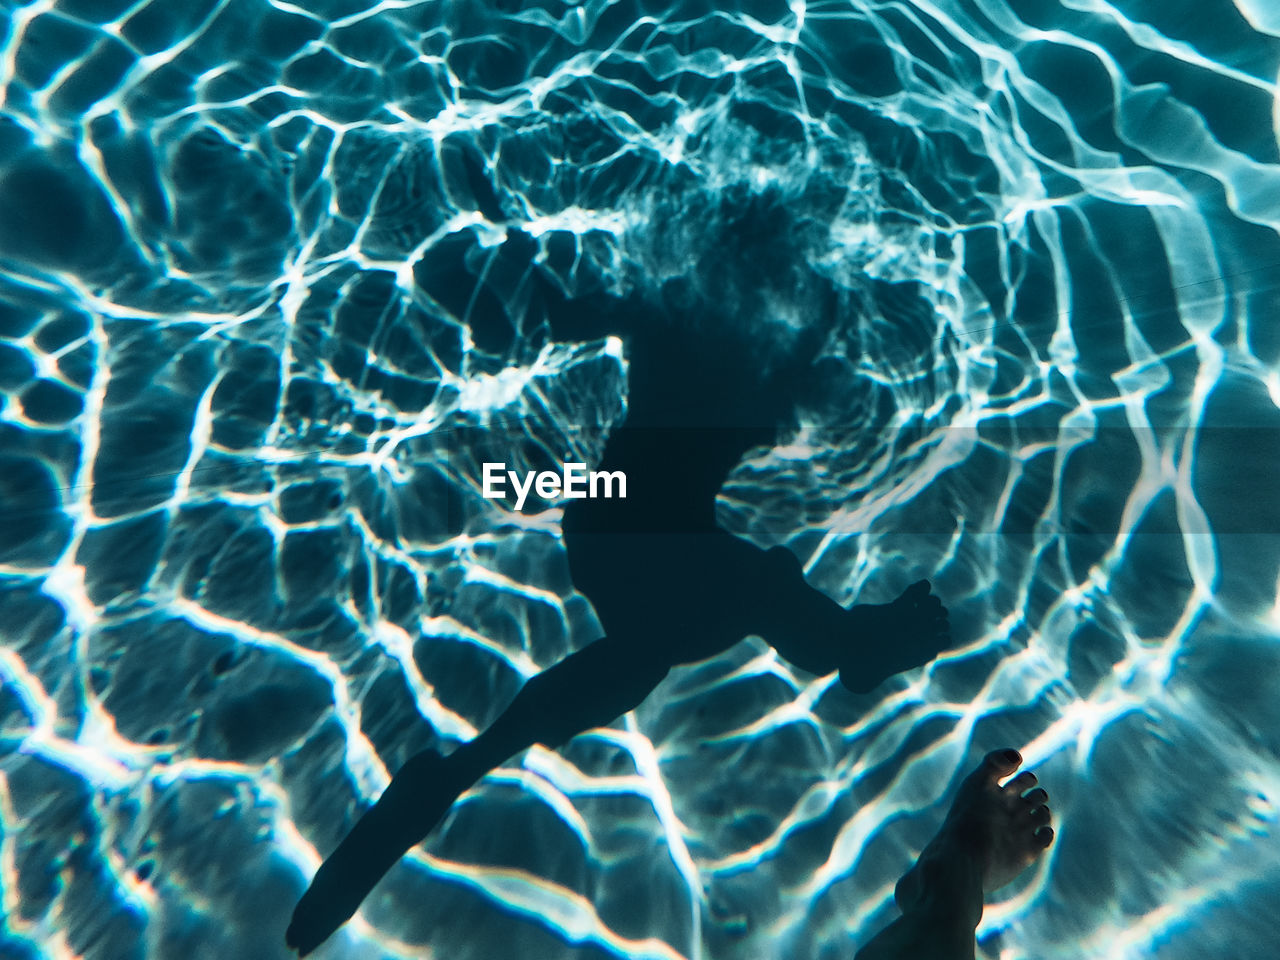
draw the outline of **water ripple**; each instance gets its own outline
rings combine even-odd
[[[627,359],[590,312],[610,303],[730,317],[769,353],[825,311],[838,319],[792,435],[735,470],[719,499],[721,524],[762,546],[787,542],[817,586],[842,602],[883,600],[920,575],[947,598],[960,648],[862,698],[787,665],[756,637],[671,677],[636,711],[553,752],[536,746],[482,781],[380,887],[328,955],[727,957],[849,956],[893,915],[892,885],[938,825],[947,788],[990,746],[1016,744],[1050,790],[1060,836],[1041,867],[988,903],[979,949],[987,957],[1261,956],[1273,942],[1280,717],[1269,682],[1280,655],[1280,525],[1269,479],[1280,471],[1280,97],[1280,20],[1264,0],[1217,4],[1113,2],[675,3],[208,2],[175,4],[44,0],[5,9],[0,47],[0,622],[0,881],[5,956],[275,956],[304,879],[412,752],[474,737],[529,677],[595,637],[595,616],[570,582],[553,512],[521,522],[479,497],[480,462],[595,457],[625,410]],[[577,328],[573,344],[548,341],[549,320]]]

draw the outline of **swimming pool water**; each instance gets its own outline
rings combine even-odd
[[[570,584],[554,509],[518,517],[480,496],[481,461],[591,460],[626,413],[626,351],[591,331],[610,304],[683,323],[726,322],[770,354],[827,309],[837,320],[793,432],[733,472],[719,499],[720,524],[760,546],[787,543],[817,586],[842,603],[883,601],[925,576],[950,606],[956,650],[863,696],[791,667],[753,636],[708,663],[677,669],[639,709],[554,751],[535,746],[481,781],[318,957],[848,958],[894,915],[892,885],[937,828],[956,780],[989,748],[1015,745],[1049,791],[1058,838],[1039,866],[988,899],[978,955],[997,959],[1266,957],[1280,935],[1272,906],[1280,895],[1280,505],[1280,18],[1265,0],[663,3],[208,0],[41,0],[4,6],[0,47],[0,887],[3,957],[284,957],[283,926],[313,871],[407,756],[430,745],[446,752],[490,723],[526,679],[597,636],[590,604]],[[581,334],[552,343],[549,320]]]

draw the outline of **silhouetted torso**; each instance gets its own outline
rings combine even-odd
[[[774,442],[778,425],[791,406],[765,386],[753,365],[745,335],[717,336],[675,324],[653,321],[647,330],[637,318],[628,323],[615,322],[612,330],[623,337],[628,365],[627,419],[611,431],[601,462],[594,469],[624,472],[627,478],[627,499],[588,499],[568,501],[563,526],[566,533],[703,533],[715,530],[715,497],[729,472],[750,448]]]
[[[614,333],[623,339],[628,368],[626,420],[611,431],[601,461],[590,468],[626,473],[627,499],[584,499],[567,501],[562,527],[574,585],[590,600],[607,634],[619,628],[661,630],[675,622],[697,623],[722,608],[735,587],[721,555],[730,536],[715,525],[715,500],[728,474],[751,448],[774,443],[779,426],[793,409],[794,399],[784,378],[807,367],[808,357],[799,355],[780,365],[781,375],[766,378],[749,330],[726,321],[711,323],[682,322],[623,308],[616,313],[596,312],[587,326],[557,323],[556,339],[588,339]]]

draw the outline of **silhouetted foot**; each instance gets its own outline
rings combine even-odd
[[[845,652],[846,661],[839,666],[840,681],[848,689],[857,693],[868,692],[889,676],[923,665],[951,646],[951,642],[947,611],[940,598],[932,594],[929,580],[921,580],[911,585],[895,600],[887,604],[860,604],[850,609],[858,642]]]
[[[460,783],[448,760],[433,750],[424,750],[410,759],[396,775],[376,804],[366,812],[336,850],[324,861],[297,906],[285,935],[286,944],[305,957],[352,917],[364,899],[387,871],[408,851],[427,836],[468,784]]]
[[[1010,882],[1029,865],[1053,842],[1047,791],[1037,787],[1035,775],[1026,770],[1001,787],[997,782],[1017,769],[1022,760],[1015,750],[988,753],[980,766],[963,781],[942,827],[895,889],[895,899],[905,915],[933,886],[935,893],[941,877],[957,874],[957,868],[974,863],[980,870],[982,892],[990,892]]]

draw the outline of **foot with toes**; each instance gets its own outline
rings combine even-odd
[[[963,781],[941,829],[922,854],[917,864],[900,880],[895,896],[904,912],[920,897],[932,867],[941,861],[969,860],[979,869],[982,892],[990,892],[1009,883],[1028,866],[1050,845],[1054,836],[1046,791],[1037,785],[1037,777],[1028,770],[1016,775],[1002,786],[999,781],[1014,772],[1021,763],[1021,756],[1013,749],[989,753],[980,766]]]
[[[971,960],[974,956],[974,933],[982,914],[984,894],[1006,885],[1035,861],[1054,840],[1046,790],[1038,786],[1036,776],[1028,771],[1012,776],[1023,760],[1015,750],[998,750],[987,755],[979,767],[962,782],[943,825],[910,870],[898,882],[894,896],[903,915],[860,950],[857,960],[915,960],[924,956],[936,960]]]
[[[849,648],[838,672],[845,688],[857,693],[868,692],[889,676],[926,664],[952,645],[947,611],[940,598],[933,594],[928,579],[912,583],[896,600],[886,604],[859,604],[849,611],[858,643]]]

